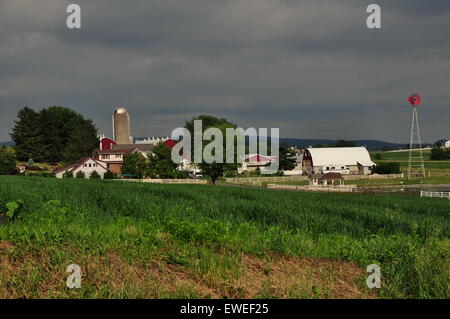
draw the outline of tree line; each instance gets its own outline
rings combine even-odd
[[[80,114],[68,108],[60,106],[52,106],[37,112],[27,106],[18,111],[18,118],[15,123],[11,136],[15,144],[15,149],[17,160],[22,161],[28,161],[30,158],[37,162],[46,162],[55,163],[63,161],[66,162],[71,162],[86,156],[90,156],[93,150],[98,147],[99,141],[97,135],[97,129],[91,119],[86,119]]]

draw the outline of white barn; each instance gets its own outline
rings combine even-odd
[[[55,174],[56,178],[63,178],[64,174],[68,171],[72,172],[74,177],[76,177],[76,174],[80,171],[84,173],[86,179],[88,179],[93,171],[97,172],[102,179],[104,174],[108,171],[104,163],[93,158],[85,158],[69,166],[55,170]]]
[[[331,172],[344,174],[363,175],[367,175],[371,174],[372,167],[376,164],[371,159],[369,153],[365,147],[337,147],[333,148],[307,148],[304,154],[302,164],[303,171],[309,175],[314,174],[323,174]]]

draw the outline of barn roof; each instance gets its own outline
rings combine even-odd
[[[307,149],[311,155],[313,164],[315,166],[338,165],[355,165],[359,164],[363,166],[372,166],[376,164],[372,161],[368,152],[365,147],[336,147],[334,148],[309,148]]]

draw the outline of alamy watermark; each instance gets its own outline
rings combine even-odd
[[[66,286],[70,289],[76,288],[79,289],[81,288],[81,269],[80,265],[72,264],[67,267],[66,272],[70,273],[66,281]]]
[[[377,288],[381,288],[381,267],[376,264],[372,264],[368,266],[367,265],[366,272],[370,274],[366,281],[367,287],[370,289]]]

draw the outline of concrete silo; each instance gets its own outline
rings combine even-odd
[[[131,131],[130,126],[130,117],[126,109],[122,107],[118,107],[114,112],[112,117],[113,127],[113,138],[117,144],[130,144]]]

